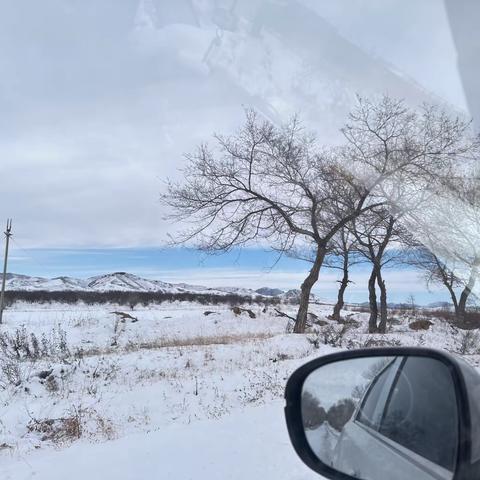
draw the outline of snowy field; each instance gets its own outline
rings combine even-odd
[[[244,306],[252,311],[233,312],[229,306],[206,306],[184,303],[171,303],[144,309],[127,310],[113,305],[101,307],[17,304],[6,312],[0,332],[2,355],[0,362],[0,479],[111,479],[122,480],[143,478],[188,479],[308,479],[319,478],[298,460],[289,442],[283,417],[283,389],[289,374],[305,361],[338,349],[385,345],[406,345],[436,347],[463,354],[474,366],[479,364],[478,339],[475,331],[461,331],[438,319],[428,331],[412,331],[408,325],[414,318],[407,314],[398,317],[385,336],[367,334],[367,313],[343,312],[347,323],[339,324],[327,319],[331,306],[313,305],[311,310],[316,316],[311,333],[304,335],[286,334],[287,320],[278,316],[272,307]],[[281,306],[282,311],[294,315],[295,306]]]

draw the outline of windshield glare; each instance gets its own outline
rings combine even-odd
[[[480,197],[479,170],[480,149],[479,34],[480,3],[464,0],[147,0],[19,1],[0,1],[0,226],[0,463],[5,479],[164,478],[172,479],[283,479],[319,477],[296,459],[283,423],[283,396],[286,380],[303,362],[335,351],[374,347],[419,346],[451,351],[469,364],[472,398],[479,396],[473,379],[480,360],[479,340]],[[335,402],[346,388],[342,371],[323,384]],[[314,406],[325,418],[332,405]],[[427,451],[416,443],[415,456]]]

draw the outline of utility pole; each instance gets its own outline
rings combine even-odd
[[[7,222],[6,229],[4,233],[6,238],[6,244],[4,262],[4,266],[2,280],[2,285],[0,297],[0,324],[2,324],[3,318],[3,314],[5,302],[5,289],[7,269],[8,256],[9,246],[9,241],[12,234],[11,232],[12,228],[12,219],[8,219]]]

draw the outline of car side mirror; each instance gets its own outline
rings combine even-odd
[[[311,361],[294,372],[287,383],[285,415],[290,438],[298,455],[313,470],[329,479],[394,480],[429,479],[444,480],[467,480],[480,478],[480,407],[480,375],[463,361],[451,355],[434,350],[415,348],[389,348],[358,350],[333,354]]]

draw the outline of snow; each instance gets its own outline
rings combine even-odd
[[[32,332],[40,339],[43,335],[55,345],[59,342],[60,332],[65,331],[69,354],[22,364],[22,385],[0,391],[0,400],[3,404],[0,442],[12,446],[16,453],[23,455],[45,445],[35,432],[29,432],[27,427],[32,419],[61,418],[70,415],[75,410],[84,411],[87,424],[85,433],[91,440],[106,439],[95,423],[100,417],[110,428],[115,438],[141,431],[159,429],[174,423],[188,424],[198,420],[219,418],[237,409],[281,398],[285,382],[289,374],[313,349],[304,337],[295,337],[285,334],[285,319],[273,318],[271,312],[263,314],[261,306],[252,307],[258,318],[252,319],[246,314],[236,316],[228,307],[173,303],[154,308],[129,311],[138,321],[127,320],[123,324],[113,312],[121,309],[117,306],[88,307],[79,305],[70,309],[60,305],[37,308],[22,303],[7,311],[2,332],[13,335],[23,327],[29,336]],[[38,372],[52,370],[57,389],[49,392],[47,383],[38,378]],[[214,312],[206,317],[205,310]]]
[[[315,429],[307,430],[306,434],[308,442],[315,454],[325,463],[331,465],[333,464],[334,452],[340,436],[340,433],[336,431],[325,422],[322,425]]]
[[[159,431],[133,435],[103,444],[79,443],[66,450],[43,452],[37,451],[27,458],[3,460],[4,480],[65,480],[102,479],[131,480],[151,478],[178,480],[196,479],[227,480],[261,479],[266,480],[296,480],[319,479],[318,475],[308,469],[298,458],[291,447],[283,417],[283,402],[275,401],[268,405],[247,408],[217,420],[201,421],[191,425],[171,425]]]
[[[19,383],[5,382],[3,355],[0,361],[0,478],[12,479],[99,478],[132,479],[149,477],[175,479],[299,479],[318,478],[298,461],[287,437],[282,409],[284,386],[289,375],[307,360],[344,348],[356,348],[375,343],[437,347],[459,352],[464,342],[464,333],[438,319],[428,331],[418,332],[408,329],[408,314],[398,319],[385,336],[367,334],[368,314],[356,312],[344,312],[353,322],[342,336],[342,326],[328,319],[332,305],[312,305],[311,310],[327,325],[315,326],[317,333],[294,335],[286,333],[287,319],[278,317],[271,306],[265,312],[262,305],[249,305],[257,317],[252,319],[247,313],[236,315],[228,305],[203,306],[195,303],[173,302],[128,311],[117,305],[99,306],[19,303],[6,310],[0,333],[14,338],[17,332],[46,339],[51,349],[48,357],[20,362]],[[81,427],[81,436],[52,438],[42,422],[50,419],[77,419]],[[478,351],[471,348],[464,357],[476,366],[479,360]],[[295,311],[295,305],[281,305],[281,309],[292,316]],[[122,321],[122,313],[131,315]],[[67,350],[61,348],[62,338]]]

